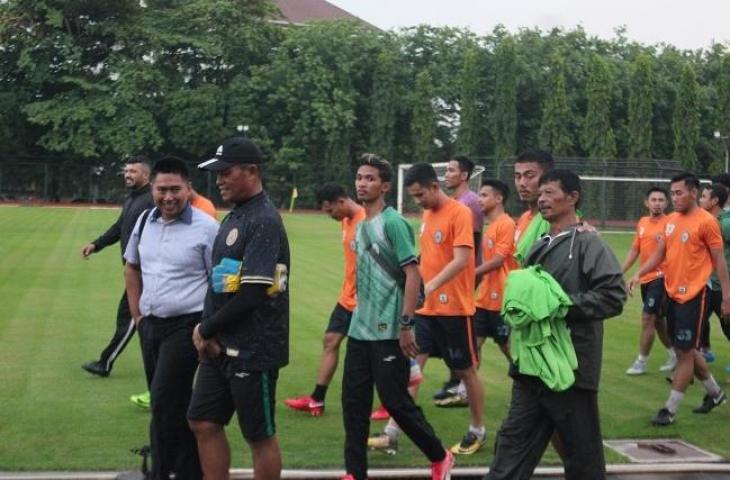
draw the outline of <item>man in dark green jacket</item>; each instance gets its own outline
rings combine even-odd
[[[566,480],[591,479],[599,480],[606,478],[597,397],[602,358],[603,320],[621,314],[626,295],[620,264],[612,251],[595,232],[580,231],[575,223],[577,206],[581,196],[580,180],[572,171],[556,169],[546,173],[541,178],[538,206],[541,214],[551,224],[549,233],[536,242],[525,258],[525,266],[539,264],[554,277],[568,295],[573,305],[569,308],[566,319],[578,361],[575,384],[563,392],[552,391],[537,377],[521,375],[513,365],[510,373],[514,380],[510,410],[496,437],[494,459],[486,480],[508,479],[513,480],[530,479],[554,431],[558,432],[563,443]]]

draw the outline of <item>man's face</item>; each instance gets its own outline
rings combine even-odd
[[[256,185],[256,179],[255,166],[249,165],[233,165],[227,169],[218,172],[216,182],[222,198],[225,203],[234,203],[239,202],[251,197],[253,190]]]
[[[155,176],[152,190],[154,202],[160,211],[162,218],[169,220],[177,218],[185,207],[189,199],[190,193],[189,183],[179,174],[175,173],[160,173]]]
[[[127,188],[135,189],[146,185],[149,181],[149,170],[143,163],[129,163],[125,165],[123,172],[124,181]]]
[[[438,183],[433,183],[423,186],[417,182],[407,187],[407,191],[416,204],[420,206],[424,209],[432,209],[438,204],[438,200],[440,188]]]
[[[682,180],[671,184],[670,193],[674,210],[681,213],[684,213],[688,211],[697,204],[697,190],[691,188]]]
[[[541,166],[536,162],[519,162],[514,165],[514,177],[515,187],[521,201],[534,204],[540,195],[539,180],[544,172]]]
[[[564,191],[559,181],[551,181],[539,186],[538,207],[540,212],[545,220],[552,222],[561,218],[567,214],[575,214],[575,205],[578,199],[577,192],[569,193]]]
[[[346,203],[344,198],[340,198],[332,202],[326,200],[322,202],[321,206],[321,210],[328,215],[333,219],[339,221],[343,220],[347,216],[345,207]]]
[[[668,200],[664,194],[660,192],[651,192],[645,202],[645,205],[649,211],[651,216],[659,216],[663,214],[667,208]]]
[[[358,168],[355,181],[356,195],[358,200],[367,203],[372,202],[385,195],[390,190],[390,182],[384,182],[381,178],[378,169],[369,165],[363,165]]]
[[[699,200],[699,204],[704,210],[710,211],[717,205],[718,199],[712,197],[712,190],[705,188],[702,192],[701,196]]]
[[[490,186],[482,186],[479,193],[479,204],[481,209],[483,213],[488,214],[494,210],[502,201],[502,197],[500,193]]]
[[[445,186],[450,189],[454,189],[463,183],[467,181],[467,172],[462,172],[459,164],[457,160],[452,160],[448,162],[444,176]]]

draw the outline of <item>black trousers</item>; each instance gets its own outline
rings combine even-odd
[[[431,462],[442,461],[446,453],[441,442],[417,405],[410,396],[407,390],[410,372],[410,362],[403,354],[397,340],[373,341],[364,341],[348,338],[343,375],[342,401],[344,426],[346,434],[345,449],[345,459],[346,471],[358,480],[367,478],[367,445],[373,397],[373,384],[377,388],[378,394],[384,406],[402,430],[426,456]]]
[[[169,480],[170,473],[174,472],[177,480],[186,479],[201,479],[202,475],[195,438],[187,423],[186,414],[192,392],[193,379],[198,363],[198,354],[192,342],[192,331],[202,316],[198,313],[178,317],[162,318],[151,316],[145,317],[140,324],[143,343],[143,357],[146,372],[150,376],[151,407],[150,438],[152,453],[152,480]]]
[[[538,378],[521,376],[513,381],[512,397],[508,415],[498,432],[495,441],[495,457],[485,480],[529,480],[543,455],[553,433],[557,429],[564,446],[565,453],[564,464],[566,480],[605,480],[605,466],[597,400],[597,392],[574,388],[561,392],[549,390]]]
[[[99,361],[109,373],[111,371],[115,361],[123,351],[131,339],[135,332],[135,325],[131,315],[125,289],[123,292],[118,306],[116,324],[116,329],[112,338],[107,346],[105,347],[100,356]]]

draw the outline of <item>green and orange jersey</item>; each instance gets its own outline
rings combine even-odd
[[[474,248],[472,214],[469,208],[450,197],[438,210],[424,210],[420,239],[420,272],[425,284],[432,280],[454,257],[454,247]],[[428,295],[423,306],[416,313],[431,316],[469,316],[475,313],[474,291],[475,285],[475,257],[472,252],[468,258],[467,266],[450,280]]]
[[[356,212],[352,218],[348,217],[343,218],[341,222],[342,228],[342,242],[344,253],[344,277],[338,303],[351,312],[355,309],[356,303],[356,291],[357,253],[356,240],[357,226],[366,216],[364,208],[358,206]]]
[[[707,284],[713,269],[710,249],[723,249],[723,242],[719,224],[716,218],[702,208],[696,207],[689,215],[675,212],[667,216],[665,230],[666,253],[663,265],[666,291],[669,297],[679,303],[684,303],[696,297]]]
[[[636,226],[636,230],[632,247],[636,249],[639,253],[640,264],[646,263],[656,249],[659,241],[663,238],[668,216],[662,215],[658,217],[646,216],[641,218]],[[661,265],[654,270],[643,275],[640,279],[640,284],[645,284],[651,281],[664,276],[664,272]]]
[[[504,212],[488,225],[482,241],[482,262],[487,262],[498,256],[504,258],[503,264],[498,268],[483,275],[476,294],[476,306],[484,310],[497,311],[501,310],[504,287],[508,273],[512,270],[518,268],[517,263],[513,256],[515,249],[515,240],[516,225],[513,219]]]

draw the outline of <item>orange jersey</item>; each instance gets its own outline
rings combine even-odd
[[[710,249],[723,249],[723,241],[719,224],[716,218],[702,208],[696,207],[692,213],[688,214],[673,213],[667,216],[665,230],[666,252],[663,265],[665,276],[665,286],[669,297],[679,303],[684,303],[696,297],[706,285],[713,270]]]
[[[356,239],[357,226],[366,216],[364,208],[358,206],[358,210],[352,218],[344,217],[341,222],[342,226],[342,241],[344,253],[344,276],[342,288],[338,299],[338,303],[351,312],[354,311],[356,304],[356,274],[357,266],[356,262],[357,256],[355,239]]]
[[[666,214],[659,217],[646,216],[641,218],[637,224],[636,228],[636,232],[632,246],[639,252],[640,264],[646,263],[656,249],[658,241],[663,237],[667,219]],[[661,265],[653,271],[647,273],[640,278],[640,283],[644,284],[656,279],[664,276],[664,272]]]
[[[457,201],[449,198],[438,211],[428,210],[424,211],[420,237],[420,270],[424,283],[430,282],[453,258],[453,248],[458,247],[468,247],[473,249],[473,222],[471,210]],[[440,316],[469,316],[475,313],[474,293],[475,281],[475,256],[470,254],[465,268],[449,281],[428,295],[422,308],[416,312],[423,315]]]
[[[498,255],[504,258],[502,266],[485,274],[480,282],[476,298],[476,306],[486,310],[497,311],[501,310],[504,285],[509,272],[518,267],[513,255],[515,251],[515,245],[514,241],[516,226],[514,221],[508,214],[503,213],[487,226],[482,243],[482,261],[486,262]]]
[[[514,235],[514,244],[517,244],[521,235],[529,226],[534,216],[532,211],[528,209],[519,218],[516,224]]]
[[[199,209],[213,218],[217,220],[217,212],[215,207],[213,203],[208,199],[197,193],[194,200],[190,202],[192,206]]]

